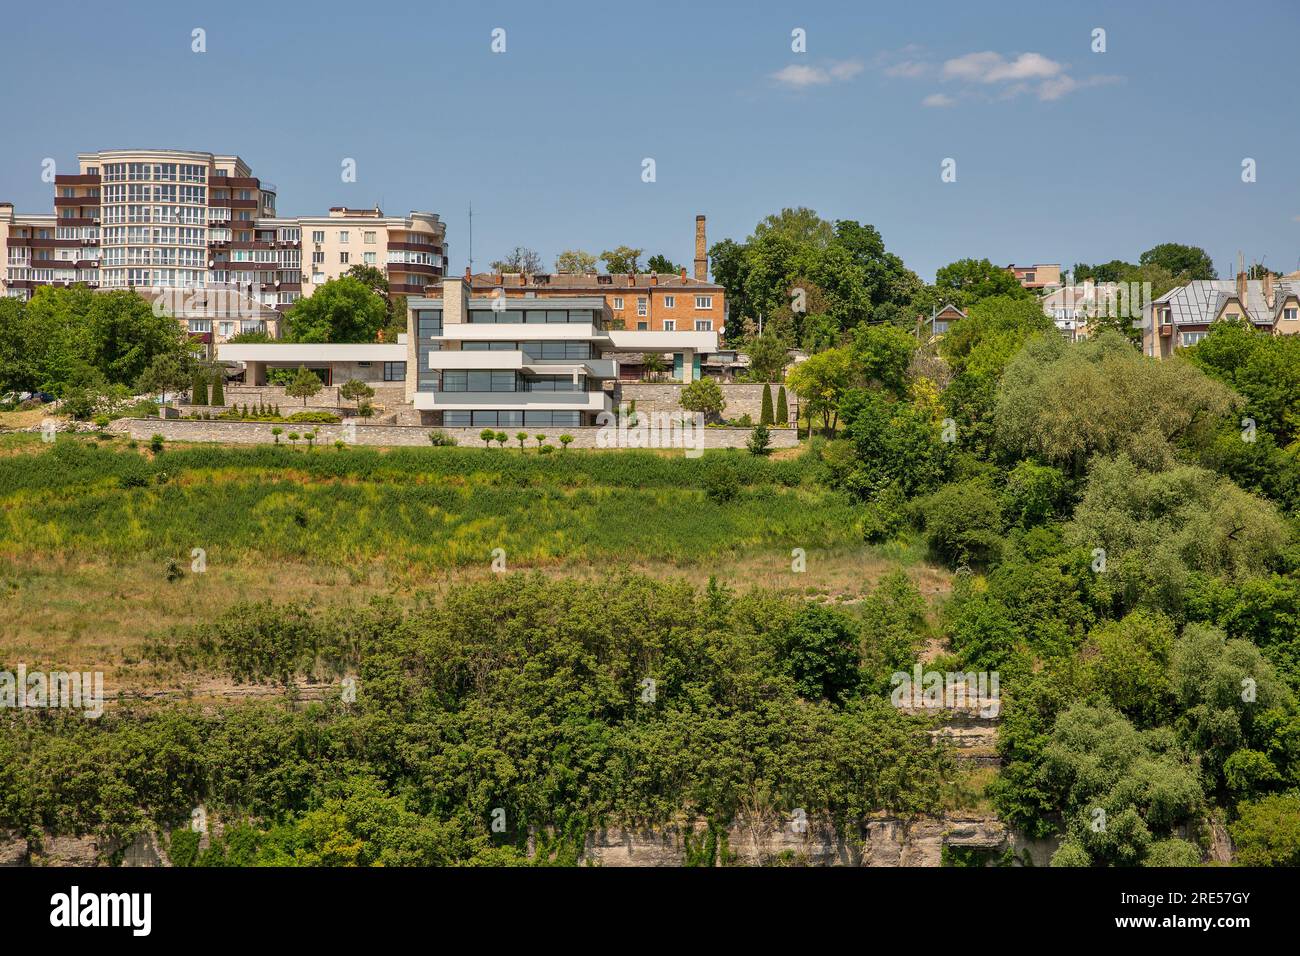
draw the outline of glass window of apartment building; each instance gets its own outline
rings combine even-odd
[[[713,303],[712,296],[708,295],[697,295],[695,298],[695,308],[699,310],[711,310],[713,307]]]
[[[349,230],[340,230],[338,240],[340,244],[349,244]]]
[[[404,381],[406,376],[406,362],[384,362],[384,381]]]
[[[675,331],[675,320],[663,320],[663,331]]]
[[[376,240],[376,231],[365,231],[363,235],[365,245],[366,244],[375,244]]]
[[[665,307],[670,309],[675,307],[675,295],[666,295],[664,298],[664,303]]]
[[[712,331],[712,320],[695,320],[695,331],[705,332]]]
[[[637,316],[648,316],[648,302],[646,297],[638,297],[637,302]]]
[[[613,299],[613,303],[612,308],[615,310],[622,310],[624,307],[624,301],[622,296],[615,296]]]

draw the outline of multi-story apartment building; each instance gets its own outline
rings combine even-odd
[[[386,274],[392,295],[421,295],[445,273],[447,261],[446,227],[435,213],[414,211],[405,217],[386,217],[379,208],[357,209],[333,207],[325,217],[302,217],[294,221],[301,230],[302,241],[304,293],[308,294],[325,282],[339,277],[356,265],[371,266]]]
[[[1044,289],[1061,285],[1061,265],[1048,263],[1025,266],[1010,265],[1005,268],[1011,272],[1024,288],[1034,290]]]
[[[385,217],[379,209],[334,208],[324,217],[278,218],[275,186],[256,177],[241,157],[193,151],[135,149],[79,154],[77,174],[55,174],[54,215],[18,215],[9,204],[0,204],[0,247],[5,263],[0,292],[25,299],[39,286],[83,283],[95,289],[134,289],[147,296],[168,295],[167,305],[197,338],[211,343],[254,328],[278,334],[278,315],[299,299],[356,264],[372,265],[386,274],[393,294],[420,294],[445,273],[446,260],[445,226],[434,213],[412,212],[408,217]]]
[[[1277,279],[1270,273],[1257,280],[1248,279],[1245,272],[1240,272],[1234,280],[1198,280],[1173,289],[1156,299],[1146,307],[1143,324],[1143,353],[1159,359],[1168,358],[1180,349],[1194,345],[1205,337],[1213,323],[1220,321],[1249,321],[1255,328],[1274,334],[1300,334],[1300,282],[1289,278]]]

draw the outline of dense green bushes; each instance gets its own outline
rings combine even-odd
[[[111,712],[98,721],[11,713],[0,716],[0,828],[128,835],[145,826],[172,828],[200,802],[229,819],[250,819],[256,831],[238,847],[220,846],[217,853],[276,863],[431,863],[493,859],[506,846],[519,847],[530,825],[573,833],[597,822],[663,823],[693,816],[726,821],[743,812],[784,818],[796,807],[850,826],[875,809],[909,814],[936,810],[949,763],[924,733],[925,721],[902,716],[881,692],[901,646],[915,645],[915,591],[895,580],[861,617],[770,597],[623,576],[599,586],[514,576],[453,589],[439,605],[401,615],[383,603],[337,616],[312,614],[299,607],[245,606],[152,649],[151,654],[212,663],[246,678],[281,677],[296,670],[355,670],[359,675],[355,705],[335,699],[294,713],[262,705],[231,707],[214,716],[185,705]],[[503,810],[508,832],[494,837],[489,825],[495,808]]]

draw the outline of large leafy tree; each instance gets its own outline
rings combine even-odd
[[[39,289],[29,303],[0,299],[0,387],[27,390],[43,390],[62,395],[71,385],[133,385],[158,356],[169,356],[182,364],[191,361],[194,347],[180,324],[171,315],[156,313],[150,303],[129,290],[97,293],[80,286],[65,289],[49,287]]]
[[[600,257],[608,273],[630,273],[634,274],[640,272],[640,258],[645,250],[621,245],[611,250],[606,250],[601,253]]]
[[[832,348],[814,355],[799,363],[788,373],[787,381],[799,396],[807,411],[810,420],[820,416],[823,430],[828,434],[833,434],[838,423],[840,404],[849,388],[853,385],[853,372],[852,357],[847,350]]]
[[[597,256],[579,249],[570,249],[562,252],[555,259],[555,272],[562,274],[583,274],[596,272]]]
[[[326,282],[312,296],[299,300],[286,313],[287,330],[284,337],[290,342],[336,343],[350,343],[373,342],[387,321],[387,307],[384,299],[359,279],[345,276]]]
[[[876,318],[875,311],[884,305],[903,306],[922,288],[920,280],[904,266],[900,258],[887,252],[879,233],[873,226],[846,219],[832,223],[801,207],[765,217],[743,244],[729,239],[715,244],[710,251],[714,279],[726,287],[733,323],[747,330],[749,337],[757,336],[759,320],[791,344],[819,350],[840,344],[843,333],[865,320]]]
[[[987,259],[965,258],[937,269],[935,286],[941,296],[963,308],[987,298],[1002,296],[1026,298],[1033,295],[1022,286],[1013,273],[1004,267],[996,266]]]
[[[1213,279],[1218,277],[1208,253],[1200,247],[1175,243],[1161,243],[1142,253],[1138,262],[1144,266],[1152,265],[1166,269],[1184,282],[1202,279]]]

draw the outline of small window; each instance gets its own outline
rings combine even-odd
[[[341,230],[339,233],[339,238],[338,240],[340,244],[347,244],[349,241],[349,231],[345,230]]]
[[[1286,308],[1284,311],[1284,320],[1289,321],[1296,321],[1298,312],[1296,308]]]
[[[340,253],[340,264],[349,264],[349,253],[345,251]]]
[[[315,243],[323,243],[325,240],[325,234],[323,230],[315,230],[312,234],[314,244]]]
[[[406,377],[406,362],[384,362],[384,381],[404,381]]]
[[[620,311],[624,309],[624,301],[622,296],[615,296],[613,299],[613,304],[612,308],[617,311]]]
[[[712,320],[695,320],[695,331],[707,332],[712,330]]]
[[[675,331],[675,320],[663,320],[663,331]]]
[[[649,327],[649,323],[646,321],[638,321],[636,327],[638,331],[648,331]]]
[[[376,241],[376,231],[364,231],[364,244],[374,244]]]
[[[711,310],[713,307],[713,300],[711,295],[697,295],[695,298],[695,308],[698,310]]]
[[[666,295],[664,298],[664,304],[666,308],[671,309],[675,307],[675,295]]]
[[[638,297],[637,302],[637,316],[648,316],[648,302],[646,297]]]

